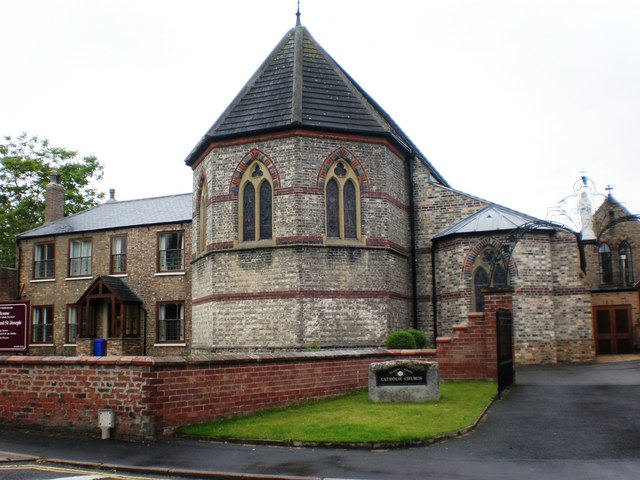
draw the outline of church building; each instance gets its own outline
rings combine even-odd
[[[468,313],[482,309],[482,288],[493,286],[513,289],[516,360],[522,363],[590,360],[594,356],[589,293],[581,268],[578,238],[565,230],[453,189],[385,111],[342,69],[299,22],[289,31],[185,160],[194,172],[193,220],[192,305],[193,351],[283,349],[365,347],[381,345],[390,331],[417,327],[430,337],[451,335],[453,325],[465,322]]]
[[[387,335],[394,330],[418,328],[432,340],[451,335],[455,325],[466,322],[469,313],[483,310],[483,290],[496,287],[512,294],[515,360],[519,364],[590,361],[595,354],[590,291],[580,236],[565,229],[454,189],[382,108],[341,68],[299,22],[288,32],[185,159],[194,174],[191,194],[130,202],[112,201],[71,218],[52,217],[43,227],[20,235],[20,298],[31,300],[35,354],[69,355],[87,353],[88,341],[104,335],[109,353],[158,355],[240,351],[365,348],[382,346]]]

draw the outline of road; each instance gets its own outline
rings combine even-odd
[[[397,479],[404,478],[427,479],[555,479],[640,479],[640,361],[518,368],[517,383],[501,400],[494,403],[476,429],[465,436],[430,446],[376,451],[337,449],[299,448],[223,444],[186,440],[175,440],[150,444],[131,444],[125,442],[61,438],[0,432],[0,451],[12,451],[36,456],[86,462],[209,472],[218,472],[213,478],[224,478],[222,474],[244,474],[242,478],[259,478],[261,474],[273,478],[295,477],[333,479]]]

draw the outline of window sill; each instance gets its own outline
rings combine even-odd
[[[173,272],[157,272],[153,275],[157,277],[162,276],[182,276],[186,275],[186,272],[184,271],[177,271]]]
[[[94,278],[91,276],[79,276],[77,277],[66,277],[65,280],[66,281],[87,280],[90,280]]]
[[[186,343],[156,343],[152,346],[157,347],[185,347],[187,346]]]
[[[78,345],[75,343],[67,343],[63,344],[63,347],[75,347]]]
[[[265,239],[267,240],[247,241],[234,241],[234,249],[255,249],[269,247],[273,247],[277,245],[274,239]]]
[[[51,343],[30,343],[30,347],[55,347],[55,344]]]
[[[45,278],[41,279],[32,279],[31,278],[30,283],[42,283],[55,282],[56,279],[54,278]]]
[[[127,277],[128,277],[128,273],[110,273],[109,276],[114,277],[120,278]]]
[[[346,239],[330,238],[324,237],[323,241],[324,245],[329,246],[334,246],[357,247],[362,247],[366,246],[366,237],[364,236],[359,239]]]

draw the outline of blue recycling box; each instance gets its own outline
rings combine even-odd
[[[96,338],[93,343],[94,351],[94,356],[105,356],[106,352],[106,346],[107,342],[106,339]]]

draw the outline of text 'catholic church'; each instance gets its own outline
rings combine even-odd
[[[30,300],[32,309],[31,354],[70,355],[89,353],[87,340],[103,336],[114,354],[159,355],[229,351],[253,351],[379,347],[391,331],[416,327],[432,338],[450,335],[455,324],[466,322],[468,313],[483,310],[483,288],[501,288],[512,293],[515,359],[519,364],[593,360],[595,353],[591,295],[580,237],[562,228],[453,189],[379,105],[323,50],[298,20],[188,156],[185,163],[193,170],[193,194],[125,202],[111,201],[75,216],[49,215],[44,226],[19,236],[21,298]]]

